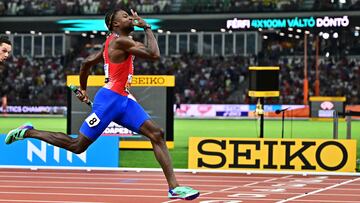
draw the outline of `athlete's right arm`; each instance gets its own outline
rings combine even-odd
[[[122,50],[137,57],[153,60],[158,60],[160,57],[159,51],[155,49],[150,46],[145,46],[143,43],[134,41],[133,39],[126,37],[120,37],[116,39],[117,47],[117,48]]]
[[[133,40],[127,37],[121,37],[117,38],[116,43],[117,41],[117,48],[121,49],[126,52],[138,57],[146,59],[154,60],[158,60],[160,57],[160,51],[155,37],[153,33],[146,23],[137,13],[132,10],[131,10],[134,20],[133,25],[144,29],[147,40],[147,45],[144,45],[144,44],[140,42],[136,42]]]
[[[88,77],[90,73],[90,68],[95,65],[103,61],[103,48],[98,52],[94,53],[85,58],[81,65],[80,70],[79,76],[80,80],[80,91],[83,93],[77,97],[82,101],[84,101],[88,100],[88,97],[86,91],[87,87],[87,83]]]

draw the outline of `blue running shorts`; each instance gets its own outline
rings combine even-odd
[[[85,120],[80,128],[80,132],[90,139],[90,140],[95,141],[103,132],[110,123],[112,121],[132,131],[139,133],[141,125],[147,120],[151,118],[145,111],[137,102],[132,99],[128,98],[127,96],[123,96],[113,91],[106,88],[101,88],[96,94],[94,99],[92,112],[90,114]]]

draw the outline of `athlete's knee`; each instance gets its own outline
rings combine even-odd
[[[165,134],[163,129],[159,128],[155,128],[151,133],[151,136],[150,137],[152,142],[159,143],[164,142],[164,138]]]
[[[76,154],[80,154],[84,152],[85,150],[86,152],[87,147],[76,146],[78,147],[74,147],[72,151],[72,152]]]
[[[84,140],[82,139],[76,138],[74,139],[73,139],[69,148],[70,151],[76,154],[80,154],[87,150],[87,149],[90,144],[91,143],[84,142]]]

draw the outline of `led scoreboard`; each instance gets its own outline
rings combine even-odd
[[[332,118],[334,114],[334,110],[335,111],[339,114],[341,114],[345,112],[345,106],[346,98],[344,97],[333,97],[319,96],[309,97],[310,105],[310,117],[313,118]]]

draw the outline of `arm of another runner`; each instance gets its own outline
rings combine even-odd
[[[132,10],[131,11],[134,17],[134,21],[133,25],[144,29],[147,41],[147,46],[140,42],[137,42],[127,37],[121,37],[117,39],[118,47],[129,53],[130,53],[135,56],[146,59],[154,60],[158,60],[160,57],[160,51],[155,37],[149,25],[140,17],[139,17],[137,13]]]
[[[80,69],[80,78],[79,76],[80,82],[80,88],[81,94],[77,94],[79,99],[84,102],[87,102],[89,99],[86,91],[87,87],[87,83],[88,77],[90,73],[90,68],[95,65],[103,61],[103,47],[100,51],[90,55],[82,62]]]

